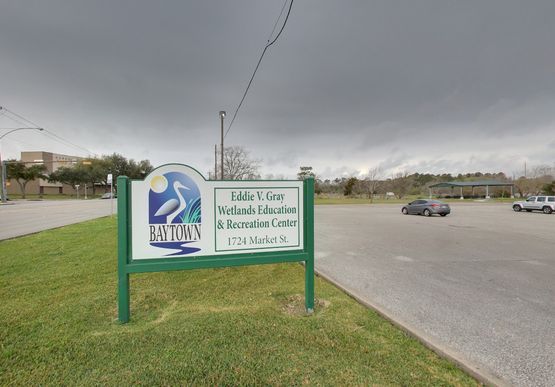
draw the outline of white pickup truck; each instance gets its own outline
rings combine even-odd
[[[546,214],[550,214],[555,211],[555,196],[534,196],[526,198],[526,201],[514,201],[512,207],[514,211],[519,212],[523,210],[530,212],[535,210],[542,211]]]

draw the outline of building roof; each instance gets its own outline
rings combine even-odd
[[[429,186],[430,188],[453,187],[468,187],[489,186],[513,186],[514,184],[510,182],[499,181],[495,180],[482,180],[480,181],[454,181],[437,183]]]

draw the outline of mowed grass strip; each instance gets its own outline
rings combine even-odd
[[[25,237],[0,242],[0,385],[106,385],[267,384],[282,385],[305,384],[336,385],[477,385],[476,381],[328,283],[320,279],[316,280],[317,307],[314,316],[306,317],[303,310],[304,269],[299,263],[131,275],[131,323],[122,326],[117,322],[116,297],[116,219],[103,218]]]

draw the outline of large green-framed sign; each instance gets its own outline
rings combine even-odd
[[[308,313],[312,313],[314,305],[314,179],[299,181],[207,181],[196,169],[180,164],[168,164],[155,169],[143,180],[131,180],[124,176],[118,177],[118,318],[121,323],[129,322],[130,312],[129,276],[133,273],[152,272],[287,262],[305,262],[305,305]]]

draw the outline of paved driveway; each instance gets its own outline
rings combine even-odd
[[[479,204],[453,204],[452,214],[444,218],[400,215],[400,206],[316,206],[316,268],[367,301],[384,309],[387,313],[419,330],[434,343],[485,368],[512,384],[523,386],[555,386],[555,216],[538,213],[513,213],[510,205]]]
[[[19,236],[52,228],[66,225],[100,217],[110,215],[110,200],[92,199],[90,200],[68,200],[36,201],[15,201],[14,204],[0,205],[0,240]],[[114,214],[116,211],[116,200],[114,200]]]

